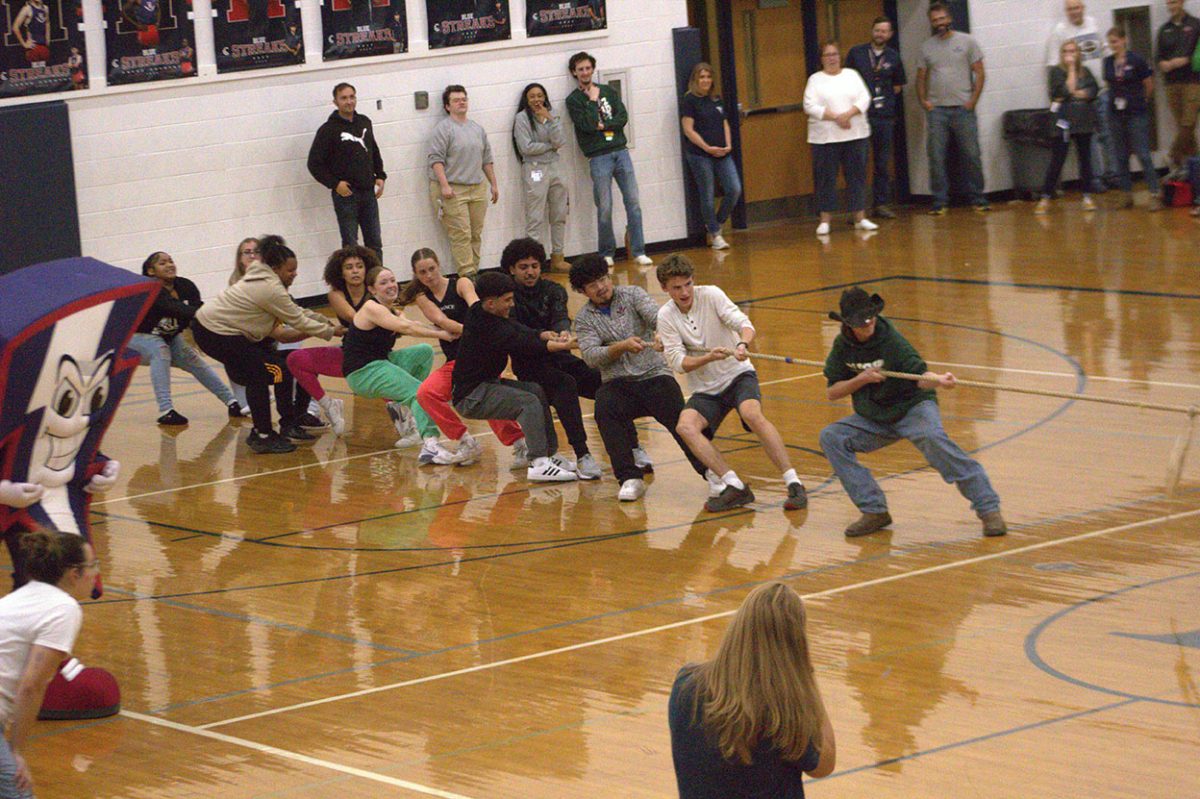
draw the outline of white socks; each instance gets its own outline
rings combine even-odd
[[[745,487],[744,483],[741,481],[733,470],[730,470],[721,476],[722,481],[727,485],[739,490],[743,490]]]

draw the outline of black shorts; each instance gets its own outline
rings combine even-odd
[[[729,412],[737,410],[741,403],[747,400],[761,400],[761,393],[756,371],[747,371],[738,376],[731,384],[718,394],[695,393],[686,401],[685,409],[695,410],[707,421],[709,431],[715,433]],[[743,429],[750,433],[743,420]]]

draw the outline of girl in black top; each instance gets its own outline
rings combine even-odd
[[[693,69],[689,78],[688,91],[684,96],[681,123],[686,139],[686,159],[697,185],[702,215],[713,249],[725,249],[729,246],[721,235],[721,227],[729,217],[741,194],[742,188],[736,164],[730,154],[732,141],[724,104],[715,91],[713,70],[710,64],[701,61]],[[724,198],[719,211],[715,207],[714,178],[719,181]]]
[[[1100,88],[1091,73],[1083,64],[1078,44],[1073,40],[1065,40],[1060,48],[1060,63],[1050,69],[1049,86],[1052,103],[1051,109],[1056,113],[1057,130],[1041,198],[1035,208],[1035,214],[1047,214],[1066,159],[1070,142],[1074,141],[1077,151],[1083,192],[1082,205],[1084,211],[1094,211],[1096,206],[1090,195],[1093,178],[1090,143],[1097,122],[1092,104]]]

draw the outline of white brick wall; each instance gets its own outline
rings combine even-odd
[[[462,83],[470,92],[471,116],[489,132],[502,199],[489,210],[483,242],[483,264],[496,265],[505,242],[524,233],[518,166],[511,144],[511,124],[521,89],[532,80],[546,85],[556,112],[565,113],[565,97],[573,87],[566,65],[570,54],[584,48],[597,57],[599,70],[627,70],[635,95],[630,107],[636,133],[635,162],[648,243],[686,236],[670,29],[687,24],[683,0],[608,0],[608,32],[525,41],[520,1],[513,2],[514,46],[428,52],[424,0],[409,0],[410,55],[321,64],[317,0],[302,0],[309,65],[288,70],[217,78],[211,61],[200,58],[200,79],[102,90],[69,97],[83,253],[136,271],[147,254],[160,249],[172,253],[183,275],[195,280],[206,297],[224,287],[238,240],[262,233],[281,233],[300,257],[300,274],[292,290],[295,297],[324,294],[320,273],[326,256],[340,244],[328,191],[311,179],[305,164],[313,134],[332,110],[331,87],[342,79],[356,84],[360,110],[373,120],[389,178],[380,206],[387,263],[407,279],[409,256],[416,247],[431,246],[449,263],[448,244],[428,200],[424,140],[443,113],[439,99],[445,84]],[[596,249],[595,216],[587,165],[572,137],[563,155],[572,199],[566,246],[569,253]],[[197,0],[197,41],[202,57],[212,33],[204,27],[206,0]],[[429,91],[431,109],[415,111],[413,93]],[[91,30],[89,62],[96,63],[102,34]],[[613,224],[620,238],[625,213],[617,200]],[[86,13],[97,20],[100,0],[90,0]]]
[[[985,54],[986,86],[977,110],[986,189],[990,192],[1012,188],[1010,159],[1007,145],[1003,138],[1002,119],[1005,110],[1044,107],[1048,102],[1044,63],[1048,36],[1055,23],[1065,18],[1062,0],[970,0],[971,34],[977,38]],[[905,93],[911,190],[918,194],[929,194],[925,115],[917,100],[915,89],[910,87]],[[911,80],[915,81],[921,44],[929,35],[927,0],[899,0],[899,16],[902,56]],[[1153,33],[1169,18],[1163,0],[1086,0],[1086,13],[1095,17],[1101,32],[1111,26],[1113,9],[1150,5]],[[1156,97],[1160,152],[1168,147],[1175,130],[1159,87]],[[1073,154],[1068,162],[1066,177],[1073,178],[1076,174]],[[1156,152],[1156,162],[1161,166],[1166,161]],[[1138,53],[1150,61],[1152,53]],[[1188,13],[1198,13],[1191,6]]]

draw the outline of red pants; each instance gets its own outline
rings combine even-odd
[[[287,365],[298,384],[305,389],[314,400],[320,401],[326,395],[318,380],[318,376],[344,377],[343,370],[343,352],[341,347],[327,346],[323,347],[311,347],[292,350],[287,357]]]
[[[417,392],[417,400],[419,405],[445,435],[452,440],[458,441],[468,430],[450,404],[452,379],[454,361],[448,361],[441,367],[431,373],[420,385]],[[489,420],[488,423],[500,442],[508,447],[525,436],[517,422],[506,420]]]

